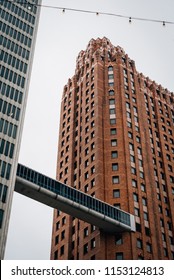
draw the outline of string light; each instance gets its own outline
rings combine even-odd
[[[143,21],[156,23],[160,23],[164,26],[166,26],[166,24],[172,24],[173,26],[174,22],[172,21],[162,20],[146,18],[134,17],[127,16],[119,14],[103,12],[99,12],[87,10],[71,8],[66,8],[55,6],[46,5],[42,4],[31,3],[26,1],[27,2],[18,1],[20,0],[15,0],[11,1],[7,0],[6,2],[15,3],[23,5],[30,5],[30,7],[34,6],[38,6],[40,7],[53,9],[62,10],[63,14],[65,11],[65,10],[75,12],[91,14],[102,15],[116,17],[128,19],[130,24],[133,21],[131,20]],[[0,0],[0,4],[2,1]]]

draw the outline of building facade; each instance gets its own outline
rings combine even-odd
[[[21,1],[0,1],[0,19],[1,41],[2,45],[1,49],[0,82],[0,258],[3,259],[7,235],[10,214],[16,174],[20,144],[28,91],[32,63],[40,10],[37,4],[41,4],[40,0]]]
[[[51,255],[51,259],[73,259],[77,260],[104,259],[108,260],[119,259],[174,259],[174,94],[143,75],[137,72],[134,61],[129,58],[122,48],[113,46],[107,38],[90,40],[86,50],[79,53],[77,60],[75,74],[64,87],[62,99],[57,167],[57,180],[122,209],[134,215],[136,220],[136,232],[112,235],[105,233],[95,226],[56,210],[54,212]]]

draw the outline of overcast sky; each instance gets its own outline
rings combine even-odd
[[[81,49],[85,50],[90,39],[100,37],[107,37],[113,45],[123,47],[125,51],[135,62],[137,70],[168,89],[174,91],[173,75],[174,53],[174,25],[167,25],[164,27],[159,23],[132,20],[131,25],[127,19],[101,15],[89,14],[66,11],[63,14],[61,10],[42,8],[35,52],[35,57],[34,61],[22,141],[19,162],[47,175],[55,178],[59,122],[60,106],[62,91],[64,86],[70,78],[74,75],[76,58]],[[52,216],[53,210],[47,206],[41,204],[16,193],[15,192],[14,197],[6,250],[5,259],[19,259],[23,260],[28,259],[41,260],[50,258],[50,252],[52,225]],[[42,0],[42,4],[63,7],[113,13],[133,17],[158,19],[164,21],[174,21],[174,0],[168,0],[86,0]]]

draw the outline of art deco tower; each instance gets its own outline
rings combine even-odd
[[[64,89],[62,98],[58,155],[57,168],[57,180],[98,198],[110,204],[120,208],[134,215],[136,220],[136,232],[113,235],[107,234],[94,226],[56,210],[54,212],[51,259],[78,259],[82,260],[97,259],[174,259],[174,147],[174,94],[136,71],[135,64],[121,48],[113,46],[107,38],[90,41],[85,51],[81,51],[77,59],[75,74],[68,82]]]
[[[0,1],[0,18],[1,44],[0,87],[0,258],[3,259],[7,234],[13,194],[16,174],[20,144],[28,91],[32,63],[40,10],[40,8],[35,4],[41,4],[41,0],[17,1]]]

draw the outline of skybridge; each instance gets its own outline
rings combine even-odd
[[[18,164],[16,180],[15,187],[15,191],[19,193],[49,206],[53,208],[58,209],[68,214],[98,227],[105,232],[112,233],[126,232],[135,231],[135,223],[134,216],[124,211],[102,201],[73,188],[66,185],[60,182],[46,176],[23,165]]]

